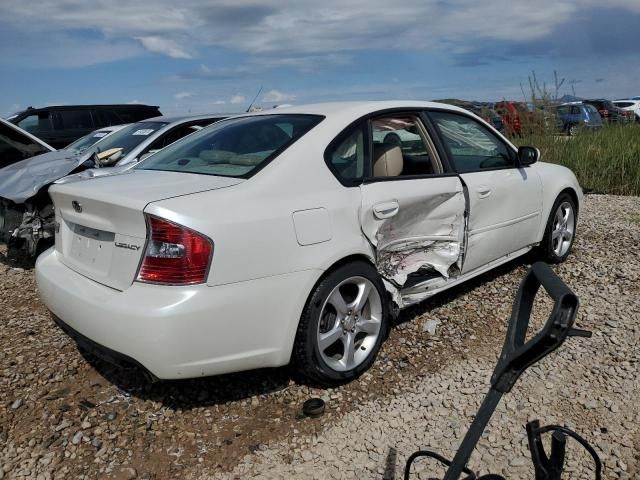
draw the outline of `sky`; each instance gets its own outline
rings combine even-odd
[[[303,0],[183,0],[179,2],[162,0],[43,0],[0,1],[0,116],[31,106],[100,103],[144,103],[160,106],[164,114],[245,111],[256,95],[256,105],[297,104],[328,101],[398,99],[429,100],[447,98],[489,101],[508,99],[521,101],[530,96],[529,78],[534,70],[539,83],[554,93],[554,70],[564,82],[558,94],[575,94],[582,97],[623,98],[640,94],[640,0],[406,0],[402,2],[375,0],[326,0],[310,2]]]

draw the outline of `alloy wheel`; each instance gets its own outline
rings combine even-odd
[[[381,331],[383,310],[380,294],[374,284],[365,277],[355,276],[346,279],[337,285],[327,297],[321,310],[318,324],[317,339],[318,350],[324,362],[332,369],[336,371],[348,371],[352,370],[365,361],[373,351]]]
[[[575,217],[572,205],[568,202],[565,201],[559,205],[555,213],[553,222],[551,238],[553,252],[559,257],[566,255],[570,248],[573,240],[575,229]]]

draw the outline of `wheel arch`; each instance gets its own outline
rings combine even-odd
[[[368,264],[375,268],[377,268],[373,257],[363,252],[354,252],[349,254],[344,255],[337,259],[335,259],[325,268],[321,272],[317,277],[310,290],[308,291],[305,299],[295,324],[295,329],[296,333],[301,319],[304,311],[313,293],[321,282],[331,273],[341,267],[348,264],[360,261]],[[289,361],[291,362],[293,350],[295,346],[295,331],[288,348],[289,352]]]

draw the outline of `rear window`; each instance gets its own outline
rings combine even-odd
[[[147,170],[159,170],[247,178],[260,169],[321,121],[323,117],[311,115],[264,115],[224,120],[171,145],[138,164],[135,168]]]

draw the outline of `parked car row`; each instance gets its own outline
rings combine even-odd
[[[22,259],[33,258],[53,244],[55,224],[53,207],[48,191],[49,186],[56,182],[69,182],[125,170],[144,158],[186,136],[227,116],[219,114],[183,117],[156,117],[125,125],[104,127],[80,138],[62,150],[55,150],[29,133],[4,121],[0,124],[0,241],[7,244],[9,256]]]

